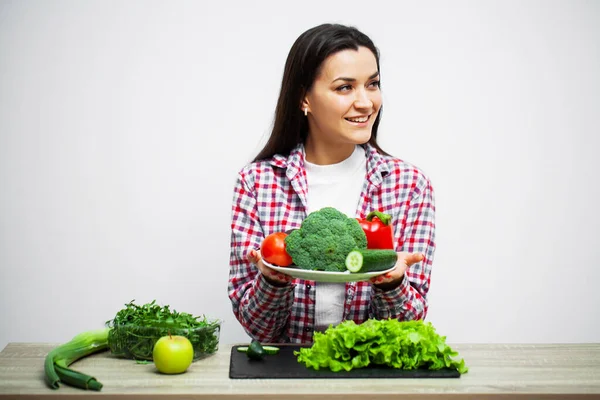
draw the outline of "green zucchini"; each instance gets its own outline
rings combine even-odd
[[[352,273],[361,273],[381,271],[389,269],[395,265],[398,258],[397,254],[394,250],[378,249],[358,249],[350,252],[347,256],[345,262],[346,268]]]
[[[260,360],[264,357],[265,353],[263,348],[259,341],[253,339],[246,353],[246,355],[251,359],[256,360]]]

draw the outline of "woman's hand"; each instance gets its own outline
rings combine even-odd
[[[248,255],[248,260],[252,263],[256,265],[259,270],[263,275],[267,281],[273,285],[278,286],[285,286],[294,279],[293,277],[283,274],[266,266],[263,262],[260,254],[257,250],[252,249]]]
[[[376,286],[384,290],[389,290],[395,288],[401,283],[407,269],[414,264],[424,260],[424,254],[418,253],[398,252],[398,260],[393,270],[387,273],[370,279],[370,282]]]

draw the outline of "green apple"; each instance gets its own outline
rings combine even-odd
[[[159,372],[167,374],[177,374],[185,372],[192,362],[194,353],[192,345],[188,338],[182,336],[170,335],[159,338],[156,342],[153,348],[153,360],[155,365]]]

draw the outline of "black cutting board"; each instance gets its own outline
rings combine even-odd
[[[286,379],[303,378],[459,378],[460,374],[456,369],[426,370],[427,369],[407,370],[390,368],[383,366],[373,366],[345,371],[334,372],[328,369],[314,370],[297,361],[297,357],[292,353],[301,347],[294,345],[276,345],[281,349],[277,355],[267,355],[261,360],[250,360],[245,353],[237,351],[238,346],[233,346],[231,351],[229,377],[233,379],[282,378]]]

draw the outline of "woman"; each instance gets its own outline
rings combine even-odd
[[[235,185],[232,212],[229,293],[235,316],[250,336],[262,342],[311,343],[314,330],[320,331],[347,319],[360,323],[370,318],[407,320],[424,319],[427,311],[427,295],[434,252],[434,194],[428,178],[417,168],[385,153],[376,142],[381,112],[381,99],[378,50],[368,37],[354,28],[335,24],[324,24],[306,31],[294,43],[287,58],[271,136],[254,161],[241,170]],[[352,217],[364,217],[373,209],[392,215],[398,261],[393,271],[369,281],[332,284],[295,279],[267,267],[261,260],[259,247],[268,234],[297,229],[309,213],[329,205]]]

